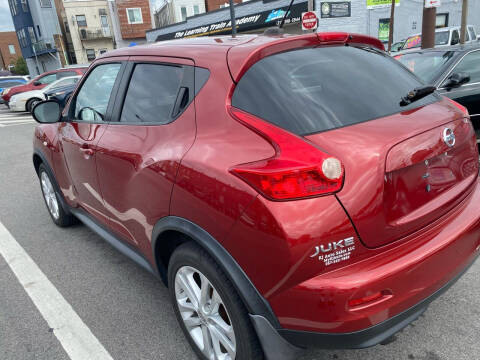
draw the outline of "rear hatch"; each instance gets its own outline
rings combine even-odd
[[[407,236],[439,218],[458,204],[468,193],[478,175],[478,154],[476,149],[474,133],[470,121],[466,120],[451,106],[446,99],[414,110],[359,124],[306,137],[332,154],[348,147],[351,151],[342,151],[340,157],[346,169],[344,188],[336,195],[351,217],[363,242],[370,247],[377,247]],[[456,142],[450,147],[444,140],[444,132],[454,132]],[[347,145],[345,139],[351,139],[351,143]]]
[[[466,197],[478,177],[478,154],[473,128],[463,112],[449,100],[433,93],[406,105],[400,102],[413,89],[424,85],[418,78],[389,56],[368,46],[335,46],[303,48],[271,55],[256,62],[239,81],[232,98],[232,105],[300,136],[324,151],[341,160],[345,170],[344,186],[336,195],[350,216],[364,244],[369,247],[379,247],[418,231],[448,212]]]

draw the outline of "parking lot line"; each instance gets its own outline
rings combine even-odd
[[[0,221],[0,253],[3,257],[43,317],[51,328],[68,355],[73,360],[114,360],[111,356],[60,293]]]

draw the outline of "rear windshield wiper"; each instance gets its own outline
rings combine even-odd
[[[401,101],[400,102],[400,106],[406,106],[414,102],[415,101],[425,97],[433,93],[436,89],[434,86],[429,85],[425,85],[425,86],[418,87],[409,92],[406,96],[402,97]]]

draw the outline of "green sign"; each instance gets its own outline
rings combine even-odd
[[[387,7],[391,5],[392,4],[392,0],[366,0],[367,2],[367,8],[369,9],[376,8]],[[395,0],[395,4],[397,7],[400,3],[400,0]]]
[[[390,19],[381,19],[379,20],[378,39],[383,42],[389,40],[389,33]]]

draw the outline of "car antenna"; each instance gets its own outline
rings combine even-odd
[[[290,12],[291,8],[293,4],[294,0],[291,0],[291,1],[285,14],[279,26],[279,29],[282,29],[285,22],[286,18]]]
[[[236,38],[237,28],[236,30],[236,25],[235,12],[234,5],[235,5],[233,0],[229,0],[229,4],[231,20],[232,30],[232,38]]]

